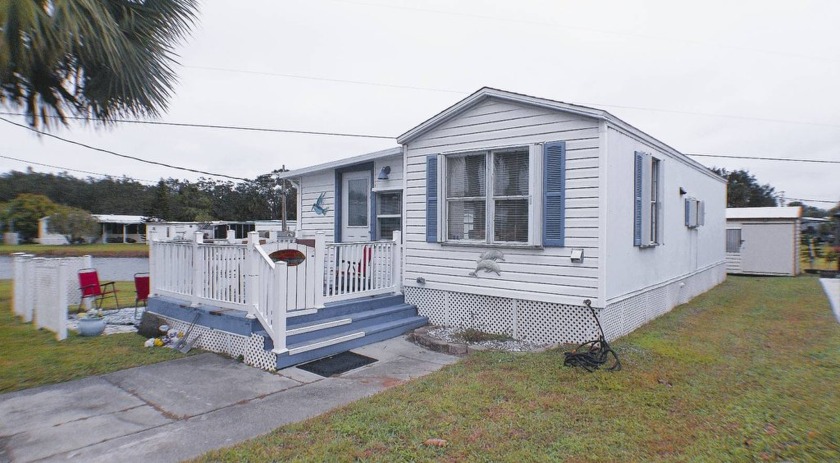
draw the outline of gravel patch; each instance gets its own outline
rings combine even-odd
[[[137,309],[137,319],[133,318],[135,309],[133,307],[116,310],[103,310],[103,317],[106,322],[106,327],[103,333],[105,335],[124,333],[137,333],[137,326],[140,322],[140,318],[145,309],[141,307]],[[78,330],[78,319],[77,315],[73,314],[68,317],[67,330]]]
[[[425,327],[415,331],[414,336],[414,341],[431,348],[435,348],[430,344],[451,346],[447,350],[455,354],[461,354],[460,350],[452,347],[467,347],[463,350],[465,355],[469,350],[494,350],[510,352],[538,352],[554,346],[553,344],[540,343],[528,340],[517,339],[503,340],[491,340],[469,343],[465,342],[460,335],[465,331],[465,328],[457,327]]]

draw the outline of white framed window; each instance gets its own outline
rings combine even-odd
[[[663,173],[664,165],[663,160],[655,157],[648,153],[636,152],[634,162],[634,246],[649,247],[660,245],[664,243],[663,234],[664,230],[663,211],[663,183],[664,177]]]
[[[376,198],[376,239],[383,240],[389,240],[393,239],[393,232],[401,230],[402,220],[402,191],[386,191],[384,192],[378,192]]]
[[[685,226],[689,228],[696,228],[704,225],[705,213],[704,201],[699,200],[695,198],[685,198]]]
[[[734,228],[730,229],[726,229],[726,253],[736,253],[740,252],[742,242],[741,235],[741,228]]]
[[[445,211],[444,216],[447,241],[458,241],[482,243],[501,243],[528,244],[533,242],[532,171],[532,152],[527,146],[443,156]]]
[[[426,243],[444,242],[485,245],[563,247],[565,242],[565,166],[566,152],[565,141],[552,141],[525,146],[502,147],[470,152],[428,155],[426,162]]]

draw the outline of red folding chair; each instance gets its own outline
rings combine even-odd
[[[94,298],[97,309],[101,309],[105,297],[112,296],[115,300],[117,309],[120,309],[117,297],[117,291],[115,287],[115,282],[111,281],[110,282],[100,283],[97,270],[92,268],[80,269],[78,275],[81,294],[81,300],[79,306],[80,311],[86,298]]]
[[[150,291],[150,278],[149,273],[136,273],[134,276],[135,291],[136,295],[135,303],[134,318],[137,319],[137,311],[139,307],[139,303],[142,302],[144,307],[146,307]]]
[[[361,258],[357,261],[341,260],[342,265],[346,265],[345,269],[336,271],[336,286],[341,288],[343,291],[358,290],[362,288],[364,279],[369,281],[370,274],[368,274],[370,267],[373,251],[372,246],[364,246]]]

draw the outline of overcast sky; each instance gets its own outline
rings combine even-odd
[[[160,120],[166,122],[227,125],[396,137],[483,86],[604,109],[684,153],[700,153],[840,160],[840,2],[832,1],[539,1],[369,1],[311,0],[230,2],[211,0],[201,2],[199,23],[180,49],[179,83],[167,113]],[[73,123],[55,134],[126,155],[249,179],[283,166],[293,169],[395,146],[395,140],[126,124],[100,130]],[[199,175],[131,161],[43,137],[0,121],[0,156],[146,181],[167,177],[197,179]],[[695,158],[705,165],[747,170],[792,198],[840,201],[840,165]],[[26,169],[27,163],[0,158],[0,172]],[[32,164],[37,172],[58,172],[63,170]]]

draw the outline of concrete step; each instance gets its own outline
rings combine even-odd
[[[289,352],[277,356],[277,369],[284,368],[325,357],[398,336],[414,329],[428,324],[428,318],[421,316],[411,316],[376,324],[360,329],[353,329],[327,336],[308,340],[300,343],[288,345]]]

